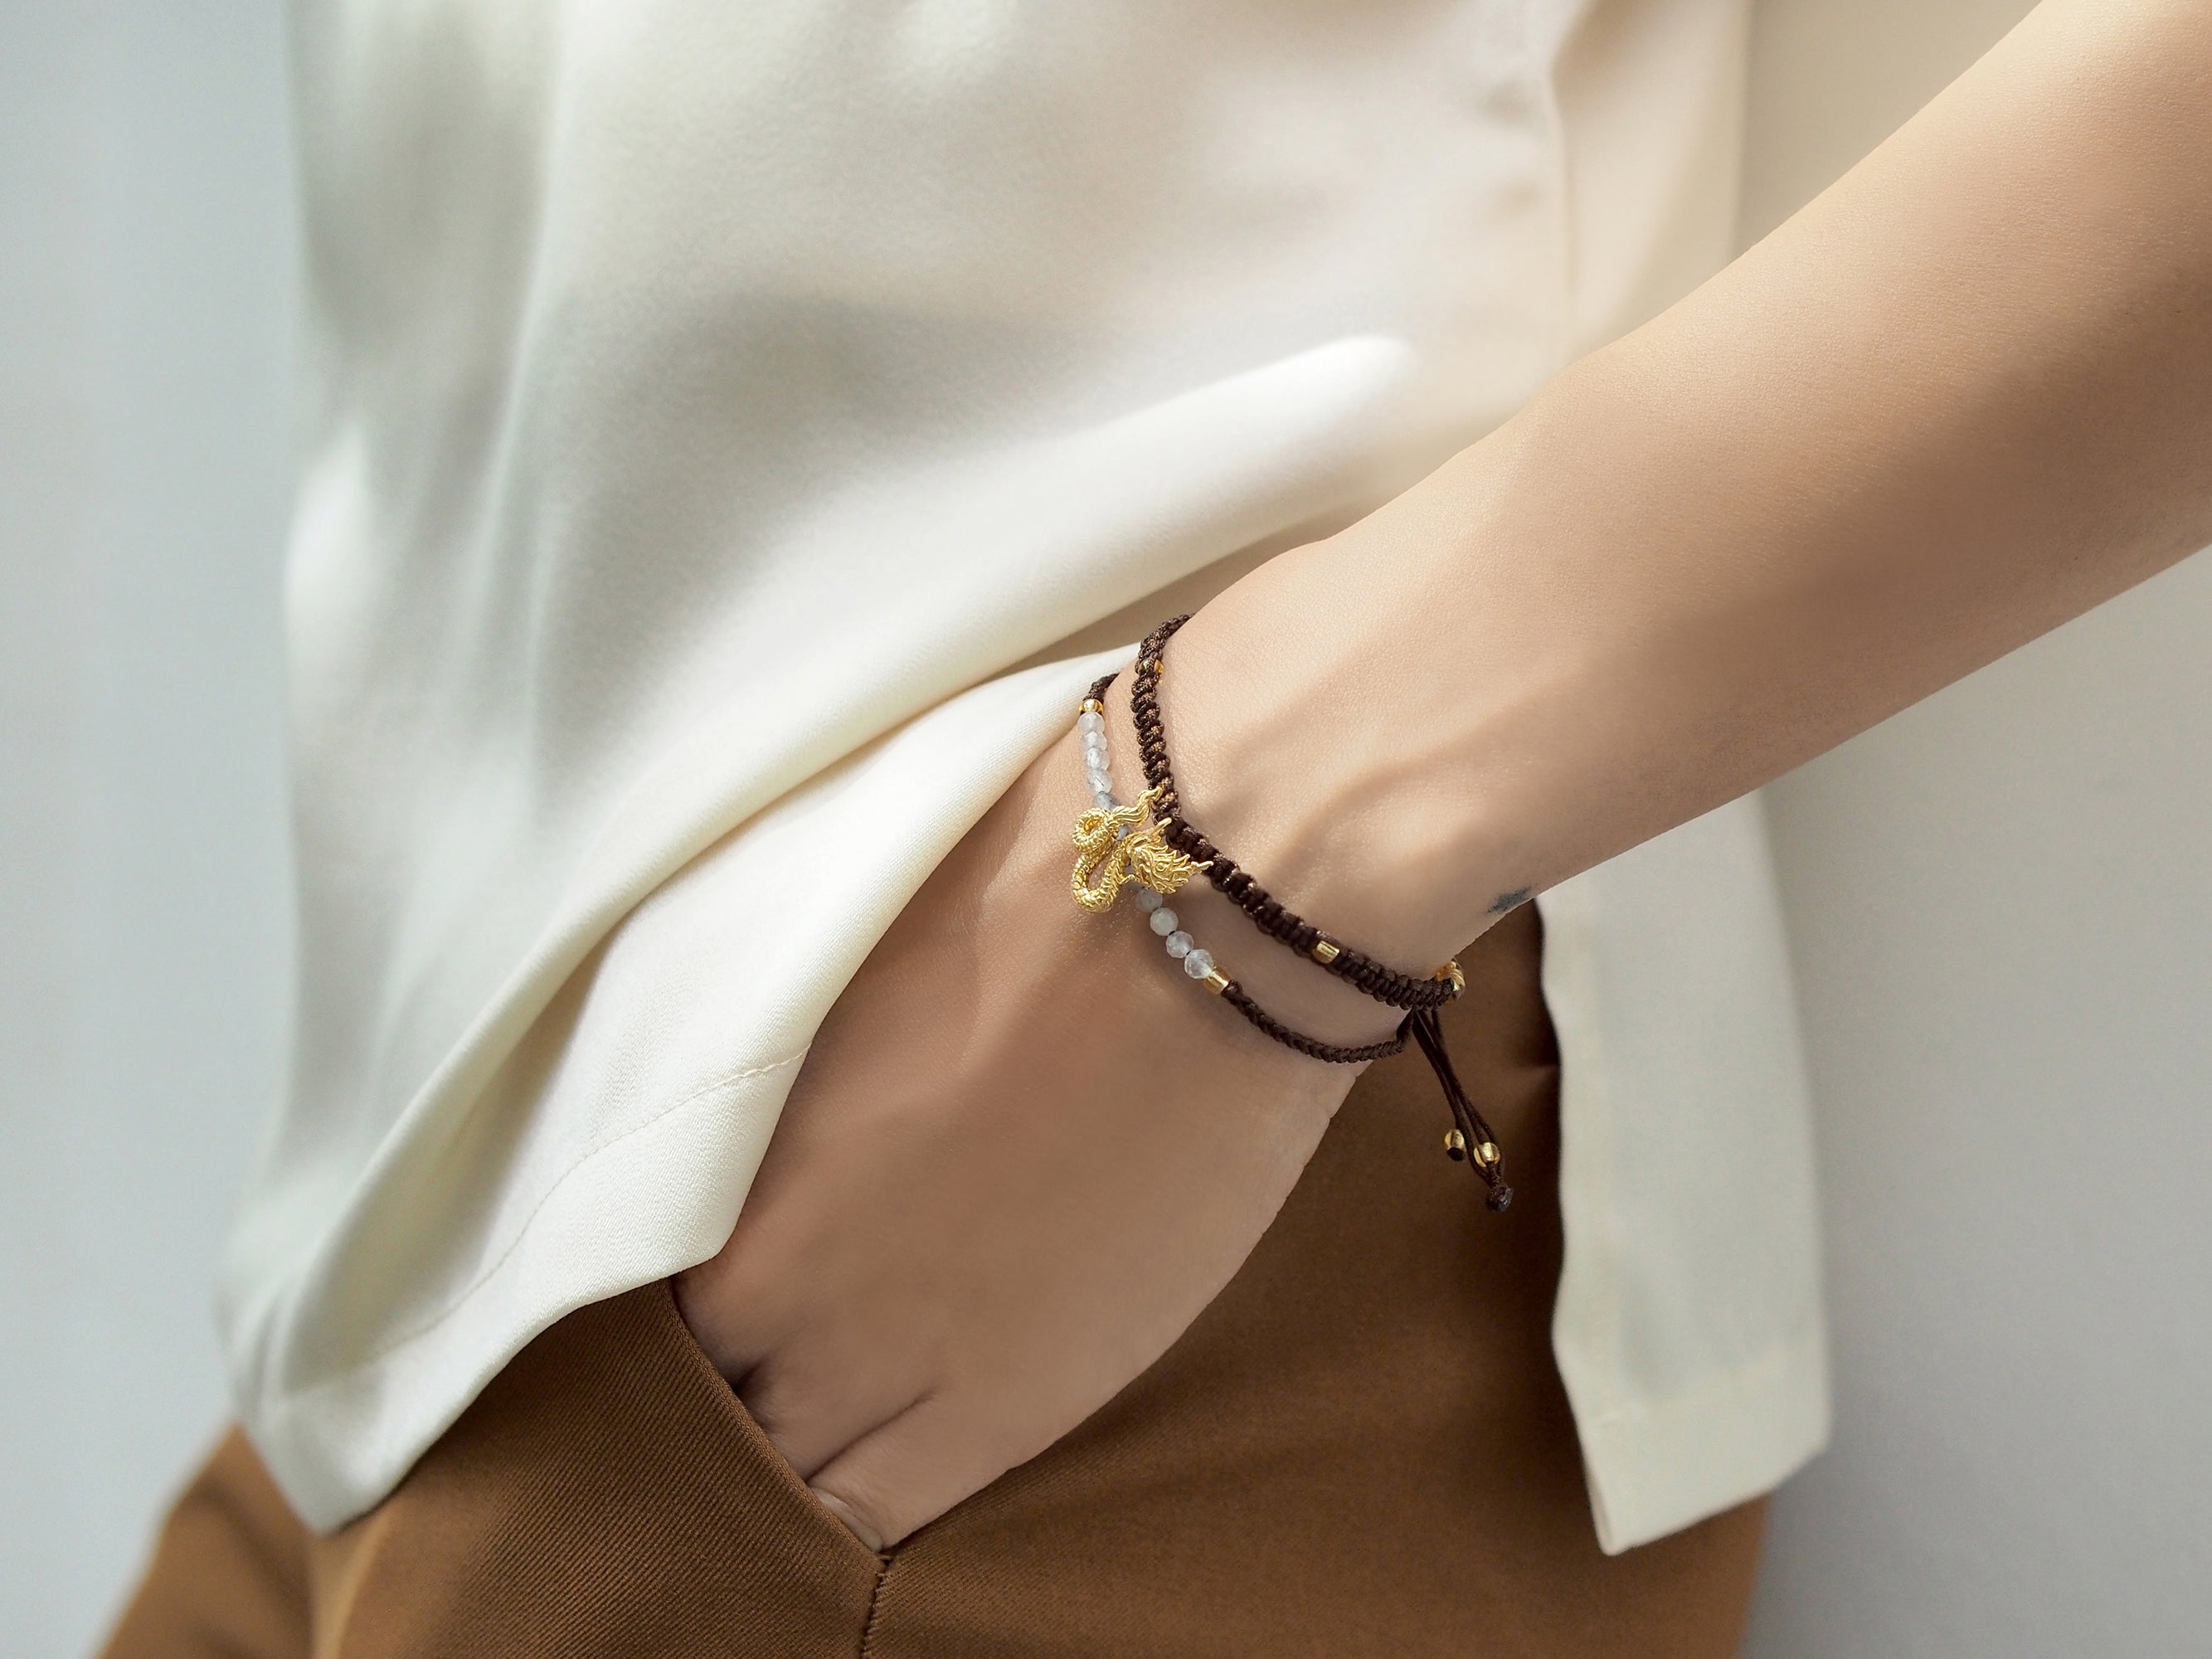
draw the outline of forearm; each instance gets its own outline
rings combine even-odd
[[[2048,5],[1875,155],[1755,250],[1655,323],[1565,374],[1520,417],[1361,525],[1266,565],[1203,611],[1178,639],[1162,690],[1191,815],[1308,915],[1411,962],[1443,954],[1478,932],[1503,896],[1542,888],[1745,792],[2212,540],[2212,5],[2070,0]]]
[[[2212,538],[2212,27],[2203,6],[2073,0],[2051,10],[1807,214],[1661,321],[1565,375],[1519,419],[1358,526],[1266,563],[1200,611],[1171,647],[1160,692],[1188,816],[1314,921],[1407,968],[1427,968],[1480,931],[1499,895],[1546,886],[1759,783]],[[1036,763],[936,871],[842,994],[811,1047],[732,1239],[678,1284],[685,1318],[799,1474],[872,1546],[896,1540],[1064,1434],[1154,1362],[1245,1259],[1319,1140],[1352,1074],[1271,1043],[1169,968],[1148,931],[1069,902],[1067,826],[1089,798],[1073,734]],[[1277,1016],[1329,1042],[1372,1041],[1400,1016],[1263,942],[1197,881],[1174,896],[1176,912]],[[1121,676],[1111,713],[1123,794],[1139,788]]]

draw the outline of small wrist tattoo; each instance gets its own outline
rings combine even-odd
[[[1494,915],[1503,915],[1530,900],[1534,890],[1528,887],[1522,887],[1499,894],[1489,906],[1488,914]]]

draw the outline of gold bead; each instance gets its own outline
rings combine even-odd
[[[1228,976],[1217,968],[1209,971],[1201,982],[1210,991],[1218,995],[1224,992],[1230,982]]]
[[[1455,1160],[1462,1160],[1466,1156],[1466,1144],[1463,1134],[1455,1127],[1447,1132],[1443,1139],[1443,1146],[1448,1156]]]
[[[1107,711],[1103,702],[1096,698],[1085,697],[1081,703],[1081,711],[1103,715]]]
[[[1334,962],[1341,953],[1339,945],[1326,938],[1318,939],[1312,947],[1310,954],[1316,962],[1325,965]]]
[[[1475,1155],[1479,1162],[1486,1167],[1493,1167],[1499,1162],[1501,1155],[1499,1149],[1493,1142],[1485,1141],[1475,1151]]]
[[[1449,980],[1452,983],[1455,996],[1463,993],[1467,983],[1465,974],[1455,959],[1439,967],[1432,976],[1438,980]]]

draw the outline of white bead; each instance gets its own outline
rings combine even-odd
[[[1086,753],[1096,753],[1103,755],[1107,752],[1109,746],[1104,734],[1097,732],[1092,732],[1083,735],[1079,744]]]
[[[1161,894],[1151,889],[1139,887],[1136,890],[1135,902],[1141,912],[1152,912],[1158,910],[1164,902]]]
[[[1113,782],[1112,775],[1103,769],[1093,767],[1086,772],[1086,781],[1094,793],[1111,790]]]
[[[1164,937],[1176,931],[1179,923],[1174,909],[1163,906],[1153,910],[1149,919],[1149,925],[1154,933]]]
[[[1206,950],[1194,947],[1182,959],[1184,972],[1196,981],[1206,978],[1214,970],[1214,960]]]
[[[1078,729],[1086,734],[1103,732],[1105,722],[1103,716],[1093,711],[1084,711],[1079,718]]]
[[[1120,805],[1110,789],[1098,788],[1094,790],[1094,803],[1097,807],[1108,811],[1115,810]]]
[[[1178,929],[1167,935],[1164,943],[1166,951],[1170,957],[1180,959],[1185,957],[1194,946],[1194,941],[1188,933]]]

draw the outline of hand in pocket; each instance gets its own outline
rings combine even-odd
[[[678,1302],[695,1334],[777,1446],[823,1500],[873,1547],[893,1543],[1066,1434],[1162,1354],[1239,1268],[1296,1181],[1355,1075],[1271,1044],[1179,971],[1126,906],[1092,917],[1069,902],[1070,825],[1084,801],[1071,743],[1037,762],[939,867],[848,986],[817,1036],[732,1236],[718,1255],[678,1279]],[[1214,933],[1249,958],[1279,951],[1215,900]],[[1389,1014],[1364,1003],[1355,1018],[1388,1032]]]

